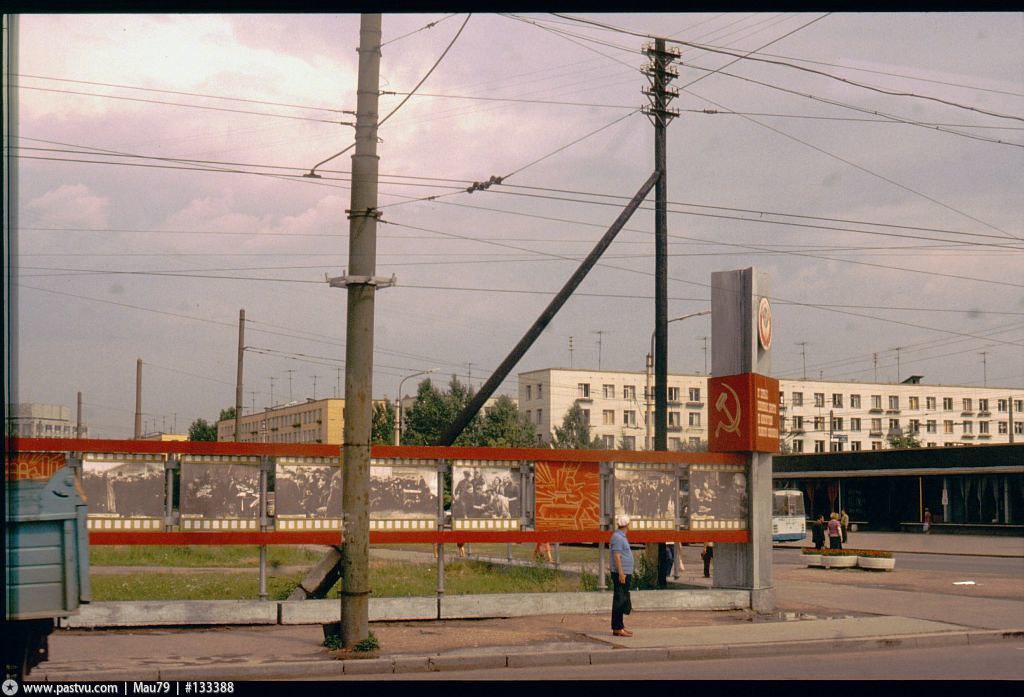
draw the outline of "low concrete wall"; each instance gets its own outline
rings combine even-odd
[[[261,625],[278,623],[278,603],[240,600],[211,601],[133,601],[94,603],[81,606],[79,614],[61,620],[61,626],[76,628],[131,626],[207,625]]]
[[[430,620],[437,618],[437,602],[435,598],[427,597],[411,597],[409,598],[371,598],[369,602],[369,621]],[[276,604],[280,607],[279,623],[285,625],[320,624],[340,621],[340,599],[318,599],[299,601],[282,601]]]
[[[106,602],[83,605],[78,615],[61,620],[61,626],[69,628],[188,625],[323,624],[340,620],[340,599],[298,601],[184,601]],[[530,616],[565,613],[598,613],[610,611],[611,594],[607,592],[456,595],[444,596],[441,602],[441,619],[469,619]],[[631,596],[634,610],[731,610],[751,607],[749,590],[693,590],[632,591]],[[432,597],[370,598],[369,621],[433,620],[438,618],[437,598]]]

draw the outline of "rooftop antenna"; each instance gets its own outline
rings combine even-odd
[[[574,351],[573,340],[574,340],[573,336],[569,336],[569,343],[570,365],[570,369],[574,368],[573,359],[573,355]]]
[[[805,380],[807,379],[806,366],[806,346],[808,342],[804,341],[802,342],[798,342],[795,344],[801,347],[802,359],[802,379]]]
[[[598,345],[598,368],[600,372],[602,365],[602,344],[603,334],[608,332],[605,330],[596,330],[591,332],[597,335],[598,339],[597,341]]]

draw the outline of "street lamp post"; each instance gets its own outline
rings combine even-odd
[[[400,381],[398,396],[395,403],[395,424],[394,428],[395,440],[395,445],[401,445],[402,425],[402,416],[403,412],[402,403],[402,393],[404,382],[409,379],[422,375],[428,374],[437,371],[436,367],[425,371],[420,371],[407,376]]]
[[[652,399],[652,391],[651,387],[655,348],[655,331],[651,333],[650,352],[647,356],[646,369],[647,386],[646,389],[646,439],[645,447],[648,451],[652,449],[652,415],[651,411]],[[677,318],[669,319],[666,324],[684,320],[694,317],[708,315],[712,312],[708,310],[700,312],[688,314]]]

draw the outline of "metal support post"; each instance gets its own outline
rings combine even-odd
[[[444,592],[445,570],[444,543],[437,543],[437,581],[436,588],[437,620],[442,619],[442,608]],[[439,471],[437,475],[438,479],[438,530],[445,530],[445,514],[443,501],[444,481],[444,473]]]
[[[600,590],[605,590],[606,586],[606,545],[604,542],[600,542],[598,548],[598,582]]]
[[[341,280],[347,286],[347,310],[343,460],[344,464],[343,515],[343,582],[340,629],[342,646],[350,649],[368,637],[369,577],[369,485],[372,418],[372,390],[376,248],[378,163],[377,144],[381,26],[381,14],[362,14],[360,32],[355,153],[352,157],[352,180],[349,237],[349,276]]]
[[[269,469],[275,465],[270,458],[262,457],[259,475],[259,523],[261,532],[267,531],[268,527],[267,507],[268,491],[268,479]],[[259,585],[258,596],[260,600],[267,600],[268,596],[267,587],[267,545],[259,545]]]

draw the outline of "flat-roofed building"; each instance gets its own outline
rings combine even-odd
[[[33,438],[88,438],[88,427],[83,423],[80,434],[76,434],[76,422],[71,419],[71,412],[68,406],[34,403],[9,404],[5,427],[7,436]]]
[[[833,452],[888,449],[893,439],[913,437],[925,447],[995,443],[1024,442],[1024,388],[924,384],[917,376],[899,384],[817,380],[780,380],[780,416],[784,452]],[[650,449],[653,438],[653,393],[648,401],[648,376],[642,372],[604,371],[553,368],[519,373],[519,405],[544,442],[550,442],[555,427],[560,427],[568,409],[579,404],[592,434],[607,448]],[[667,382],[667,437],[669,450],[700,449],[707,443],[707,375],[669,374]]]

